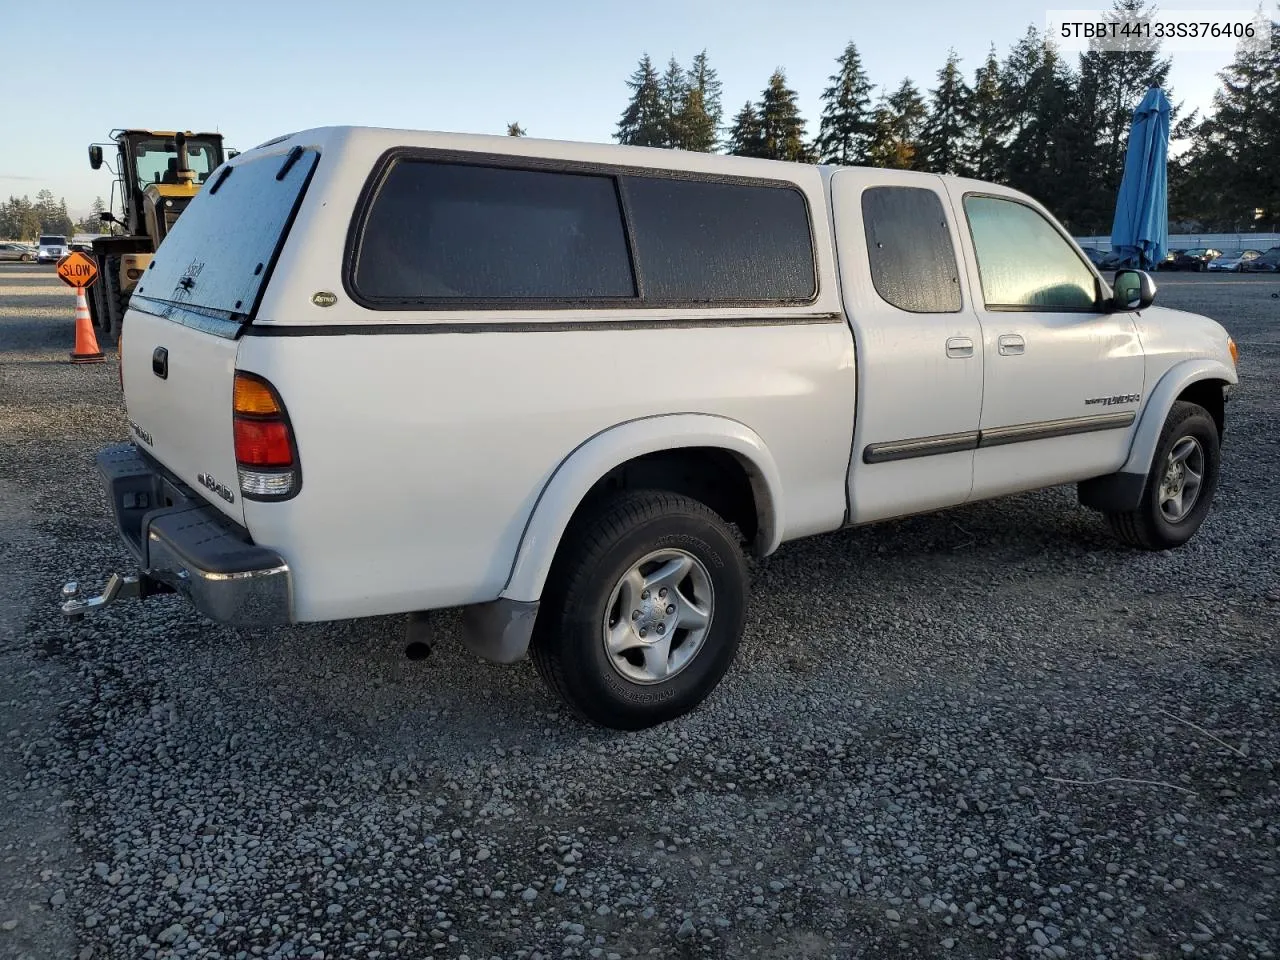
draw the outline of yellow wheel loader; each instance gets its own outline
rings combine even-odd
[[[186,206],[225,159],[221,134],[126,129],[111,132],[117,159],[111,207],[100,216],[104,224],[110,225],[112,234],[94,239],[92,252],[99,269],[99,280],[91,287],[90,312],[95,327],[109,337],[118,335],[130,295],[162,241]],[[104,148],[113,144],[90,144],[89,163],[95,171],[104,165]],[[121,215],[114,214],[116,187],[119,186]]]

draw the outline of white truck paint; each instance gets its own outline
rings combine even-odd
[[[1236,382],[1232,343],[1218,323],[1137,302],[1121,308],[1056,221],[1034,200],[997,185],[902,171],[823,167],[636,148],[361,128],[325,128],[291,135],[235,157],[194,201],[157,254],[158,278],[144,277],[125,320],[121,354],[131,436],[142,453],[114,452],[107,474],[121,530],[132,544],[162,541],[182,571],[153,569],[141,547],[138,589],[175,587],[209,610],[192,584],[245,591],[243,620],[304,622],[462,606],[469,609],[468,643],[493,660],[517,659],[550,615],[538,611],[566,554],[566,529],[606,503],[601,481],[629,488],[632,465],[644,463],[641,485],[694,495],[704,481],[761,555],[794,538],[1055,484],[1080,482],[1082,501],[1121,516],[1148,509],[1164,474],[1162,433],[1177,400],[1197,402],[1221,430],[1223,390]],[[388,150],[404,155],[388,163],[442,163],[596,176],[788,187],[807,205],[815,292],[801,302],[528,302],[520,305],[416,300],[381,309],[354,290],[354,263],[363,249],[367,198],[377,198]],[[1032,228],[1074,281],[1097,285],[1096,307],[1072,310],[986,303],[995,257],[977,246],[965,202],[972,195],[1011,201],[1039,215]],[[283,400],[301,474],[296,496],[263,502],[236,490],[239,454],[232,428],[232,381],[238,371],[263,377]],[[954,267],[930,289],[956,309],[907,310],[881,287],[917,296],[884,258],[902,224],[866,203],[880,187],[942,216],[919,231]],[[230,572],[202,571],[198,549],[136,504],[211,522]],[[245,256],[234,234],[214,240],[200,234],[242,196],[267,209]],[[620,725],[643,725],[692,707],[719,678],[659,709],[664,684],[634,688],[636,707]],[[273,573],[273,609],[249,593],[255,567],[237,553],[237,541],[261,553],[255,563]],[[657,255],[632,251],[642,280]],[[636,245],[635,199],[622,215]],[[167,377],[153,372],[159,350],[167,351]],[[87,602],[71,599],[66,612],[79,615]],[[144,474],[153,497],[137,499]]]

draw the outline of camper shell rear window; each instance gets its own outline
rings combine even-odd
[[[314,150],[297,147],[287,153],[252,158],[218,169],[177,219],[131,298],[129,306],[222,336],[236,337],[253,318],[320,155]]]

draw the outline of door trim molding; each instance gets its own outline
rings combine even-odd
[[[987,447],[1122,428],[1130,426],[1136,419],[1136,411],[1121,412],[1051,420],[980,430],[979,447]]]
[[[1128,427],[1136,421],[1136,410],[1026,423],[983,430],[955,433],[872,444],[865,446],[862,458],[864,463],[873,464],[959,452],[988,447],[1039,440]]]
[[[980,437],[979,431],[971,431],[873,444],[868,445],[863,452],[863,462],[869,464],[895,461],[972,450],[978,448]]]

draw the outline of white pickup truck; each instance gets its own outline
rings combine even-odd
[[[1154,306],[1151,277],[1126,270],[1109,287],[1050,213],[1032,199],[1001,186],[922,173],[818,166],[640,148],[346,127],[297,132],[237,156],[214,173],[165,241],[129,303],[120,349],[130,442],[98,454],[118,528],[138,563],[89,599],[68,583],[63,611],[75,619],[118,598],[177,590],[213,620],[253,627],[464,607],[462,640],[483,658],[512,663],[529,653],[549,686],[588,720],[638,729],[685,713],[711,693],[735,657],[750,591],[742,550],[765,556],[795,538],[1053,485],[1078,483],[1081,502],[1102,512],[1122,542],[1147,550],[1177,547],[1200,527],[1216,490],[1226,394],[1237,381],[1235,344],[1215,321]]]

